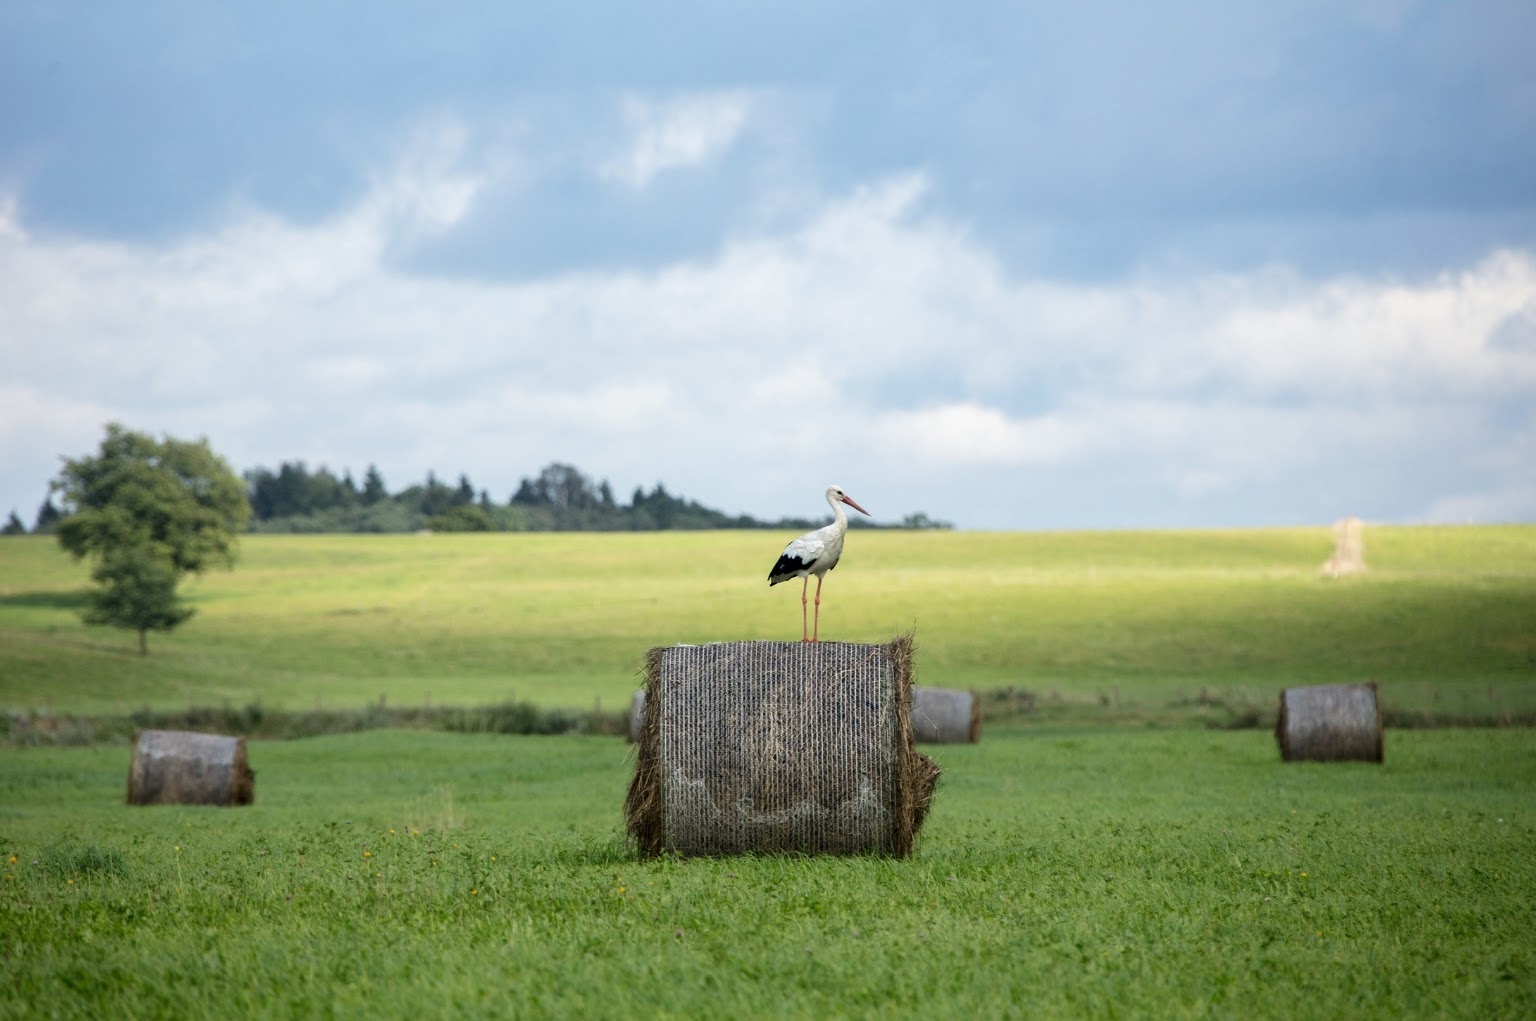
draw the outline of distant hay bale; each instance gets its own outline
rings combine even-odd
[[[628,720],[626,736],[630,743],[638,742],[643,728],[645,697],[644,689],[635,692],[632,697]]]
[[[652,649],[647,658],[643,720],[626,807],[628,830],[643,854],[722,855],[749,853],[804,853],[909,855],[932,798],[940,768],[914,748],[911,715],[913,645],[909,636],[884,645],[843,643],[743,642]]]
[[[981,726],[981,713],[980,700],[974,691],[962,691],[915,686],[913,690],[912,723],[914,738],[918,743],[975,743],[979,741]]]
[[[1283,761],[1366,761],[1380,763],[1384,757],[1383,725],[1376,683],[1315,686],[1285,689],[1281,693],[1276,735]]]
[[[1322,572],[1326,577],[1334,578],[1362,573],[1366,570],[1363,539],[1363,522],[1357,517],[1352,516],[1336,522],[1333,528],[1335,547],[1333,556],[1322,565]]]
[[[249,805],[254,800],[254,773],[248,766],[244,738],[181,731],[143,730],[135,738],[128,780],[126,802],[131,805],[170,804]]]

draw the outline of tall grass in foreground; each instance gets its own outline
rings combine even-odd
[[[1253,732],[1034,730],[934,750],[947,771],[913,859],[760,858],[636,861],[622,841],[619,810],[630,766],[622,745],[600,738],[505,738],[386,732],[252,746],[258,801],[250,809],[128,808],[121,804],[126,749],[0,750],[0,1017],[281,1017],[346,1014],[380,1017],[960,1017],[1517,1018],[1536,1012],[1536,748],[1523,731],[1391,734],[1386,765],[1281,766],[1269,736]]]
[[[132,655],[132,638],[79,622],[89,577],[46,537],[0,538],[0,708],[125,714],[141,708],[262,704],[272,710],[355,709],[384,700],[395,707],[527,702],[546,707],[623,709],[650,646],[799,636],[799,593],[763,580],[783,537],[761,532],[708,533],[377,536],[246,536],[237,570],[196,579],[186,589],[197,616],[171,635],[156,636],[147,659]],[[1327,528],[1217,532],[1071,533],[862,532],[851,535],[844,563],[827,579],[822,632],[830,639],[879,643],[911,630],[918,644],[918,683],[942,687],[1024,690],[1049,701],[1153,710],[1206,696],[1268,705],[1283,685],[1378,680],[1388,707],[1481,718],[1536,709],[1536,526],[1367,529],[1368,576],[1330,582],[1317,575],[1333,544]]]

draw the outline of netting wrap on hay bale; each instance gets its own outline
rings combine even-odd
[[[626,808],[628,830],[644,854],[723,855],[746,853],[805,853],[909,855],[931,800],[940,769],[914,748],[911,721],[912,642],[904,636],[886,645],[785,642],[742,642],[652,649],[647,659],[644,717]]]
[[[179,731],[144,730],[136,736],[129,772],[126,802],[131,805],[172,804],[249,805],[254,800],[254,773],[248,766],[244,738]]]
[[[1367,761],[1381,763],[1384,757],[1383,725],[1376,683],[1346,685],[1326,685],[1286,689],[1281,692],[1276,734],[1283,761]]]
[[[981,729],[980,700],[974,691],[962,691],[922,687],[913,687],[912,723],[915,740],[920,743],[975,743],[979,741]]]

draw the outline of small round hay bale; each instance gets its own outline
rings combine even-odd
[[[627,739],[629,743],[639,742],[643,726],[644,716],[645,690],[637,690],[633,695],[629,712],[627,731]]]
[[[126,802],[131,805],[171,804],[248,805],[254,801],[254,773],[247,764],[245,738],[180,731],[144,730],[136,735],[128,779]]]
[[[980,700],[974,691],[962,691],[914,686],[913,690],[912,723],[914,740],[920,743],[978,743],[981,726]]]
[[[1382,763],[1384,755],[1383,725],[1376,683],[1367,684],[1327,685],[1284,689],[1281,693],[1276,735],[1283,761],[1364,761]]]

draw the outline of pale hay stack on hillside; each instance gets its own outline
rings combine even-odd
[[[1366,569],[1364,556],[1363,523],[1358,517],[1351,516],[1336,522],[1333,527],[1335,546],[1333,555],[1321,567],[1322,572],[1326,577],[1335,578],[1363,573]]]

